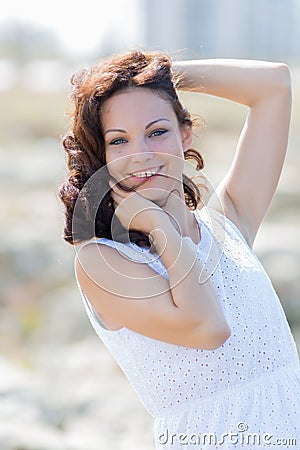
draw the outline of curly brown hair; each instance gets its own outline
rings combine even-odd
[[[84,69],[73,75],[71,81],[73,88],[71,97],[74,107],[71,115],[73,127],[64,138],[62,143],[67,155],[68,176],[66,181],[59,187],[59,197],[65,206],[65,223],[63,237],[70,244],[77,244],[95,237],[112,239],[112,232],[111,227],[114,214],[114,205],[110,195],[109,176],[106,166],[105,147],[100,114],[104,102],[118,91],[124,90],[132,87],[142,87],[154,90],[172,105],[180,125],[187,125],[192,127],[193,121],[189,112],[184,108],[179,99],[176,90],[180,88],[181,79],[174,74],[172,68],[172,59],[167,55],[160,52],[151,52],[131,51],[124,54],[120,54],[104,59],[98,64],[89,69]],[[196,209],[201,200],[200,189],[190,178],[183,174],[183,183],[186,206],[192,210]],[[139,231],[132,230],[125,232],[116,239],[122,241],[130,240],[140,246],[150,246],[148,237]],[[199,152],[193,149],[185,151],[185,159],[196,163],[196,169],[200,171],[204,166],[203,159]],[[93,177],[100,170],[101,176]]]

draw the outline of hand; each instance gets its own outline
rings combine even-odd
[[[111,196],[115,204],[115,214],[123,227],[129,230],[137,230],[147,234],[150,234],[154,229],[159,228],[162,221],[170,223],[169,217],[168,216],[163,209],[153,202],[145,198],[136,191],[130,192],[123,191],[117,184],[113,185],[113,183],[109,182],[112,190],[111,192]]]

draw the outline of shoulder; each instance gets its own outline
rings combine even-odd
[[[143,257],[141,253],[136,251],[129,246],[111,241],[105,242],[90,242],[83,246],[76,252],[75,261],[75,272],[79,283],[83,289],[89,289],[91,285],[95,284],[103,291],[110,292],[114,292],[118,295],[122,295],[125,291],[135,298],[135,289],[143,291],[144,288],[149,289],[149,285],[153,284],[153,280],[159,286],[163,285],[164,289],[167,285],[167,281],[150,267],[147,263],[147,259]],[[151,292],[154,288],[150,288]]]
[[[103,246],[103,243],[99,241],[88,241],[83,244],[76,250],[75,259],[75,268],[82,266],[86,268],[92,268],[95,262],[100,263],[105,262],[105,258],[109,255],[113,256],[115,252],[112,245],[107,244]]]
[[[95,258],[100,259],[109,254],[114,255],[115,253],[115,247],[114,242],[107,239],[102,240],[92,240],[84,243],[76,249],[75,260],[76,263],[80,262],[84,262],[88,265],[92,265],[92,262]]]
[[[122,269],[122,273],[126,272],[134,263],[128,256],[128,252],[123,248],[127,248],[123,244],[119,245],[112,241],[107,240],[103,241],[90,241],[81,246],[76,253],[75,260],[75,270],[88,270],[88,274],[97,274],[97,277],[103,278],[107,275],[112,275],[112,273],[119,273],[120,269]]]

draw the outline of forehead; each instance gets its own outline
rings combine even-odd
[[[176,120],[176,116],[171,104],[158,93],[146,88],[133,88],[119,92],[115,94],[104,102],[101,113],[101,118],[104,129],[105,128],[114,124],[118,125],[130,123],[133,119],[135,123],[148,123],[160,117],[168,118],[170,120]]]

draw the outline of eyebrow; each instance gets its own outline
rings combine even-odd
[[[170,122],[170,120],[165,118],[161,118],[154,120],[150,122],[146,125],[145,130],[146,130],[156,123],[162,121],[166,121]],[[110,132],[113,132],[126,133],[126,130],[115,128],[117,129],[109,129],[103,134],[105,135]]]

